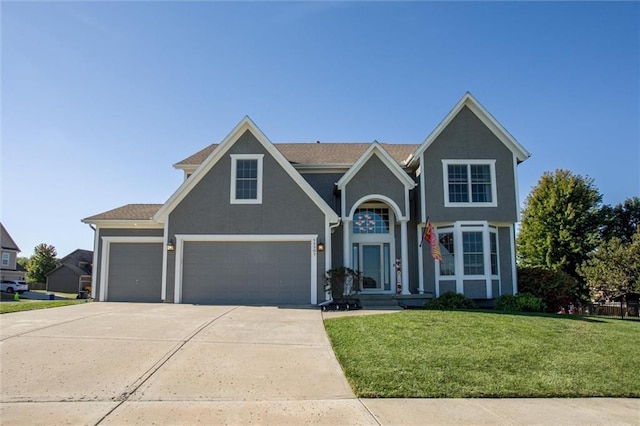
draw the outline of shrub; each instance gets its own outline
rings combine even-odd
[[[543,312],[546,308],[544,301],[540,298],[527,293],[521,293],[516,295],[501,295],[496,301],[496,309],[498,310],[516,312]]]
[[[564,272],[534,267],[536,268],[520,268],[518,271],[518,290],[522,293],[527,293],[536,297],[541,298],[544,303],[547,312],[555,312],[561,307],[566,306],[570,303],[575,302],[577,298],[578,283],[574,278]]]
[[[436,310],[451,310],[468,309],[472,309],[477,308],[473,300],[466,298],[464,295],[452,292],[448,292],[443,294],[439,297],[430,301],[425,305],[425,309]]]

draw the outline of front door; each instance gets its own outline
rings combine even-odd
[[[362,244],[362,259],[361,263],[363,280],[362,284],[363,290],[383,290],[382,286],[383,282],[381,244],[376,244],[372,245],[366,244]]]

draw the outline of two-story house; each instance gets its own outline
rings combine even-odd
[[[209,146],[173,166],[184,172],[184,182],[164,204],[129,204],[82,220],[95,227],[93,294],[98,300],[185,303],[271,304],[317,304],[329,298],[323,287],[325,270],[344,265],[360,271],[365,276],[363,293],[384,295],[458,292],[475,299],[489,301],[501,295],[517,293],[515,259],[515,223],[518,219],[517,165],[529,157],[529,153],[467,92],[422,144],[346,143],[272,143],[247,116],[221,142]],[[430,224],[443,257],[441,261],[433,258],[429,244],[422,244],[426,226]]]
[[[17,257],[20,252],[19,248],[4,226],[0,222],[0,247],[1,275],[0,280],[15,280],[24,281],[26,273],[26,269],[17,263]]]

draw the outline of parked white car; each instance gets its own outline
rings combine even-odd
[[[25,281],[3,280],[0,283],[0,291],[8,293],[16,293],[16,292],[21,294],[28,291],[28,285]]]

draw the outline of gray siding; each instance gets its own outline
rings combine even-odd
[[[517,219],[516,214],[515,183],[513,166],[513,154],[477,117],[472,111],[465,106],[460,112],[441,133],[424,154],[425,192],[427,214],[433,222],[451,222],[463,220],[482,220],[514,223]],[[495,167],[497,188],[497,207],[444,207],[443,159],[496,159]]]
[[[177,206],[169,215],[169,237],[179,234],[306,234],[317,235],[323,242],[325,237],[325,215],[318,207],[255,138],[248,130],[239,139]],[[263,183],[262,204],[230,204],[231,154],[264,154],[263,165]],[[169,252],[168,259],[167,284],[167,301],[173,301],[175,265],[175,254]],[[324,256],[320,255],[318,263],[318,282],[321,283],[325,268]],[[318,300],[324,300],[324,292],[319,284]]]
[[[336,188],[336,184],[343,174],[341,173],[301,173],[302,176],[337,214],[340,215],[340,197],[335,192]]]
[[[507,227],[500,227],[498,230],[498,236],[500,272],[501,290],[499,294],[513,294],[513,283],[514,279],[512,265],[512,257],[516,254],[511,252],[511,239],[513,238],[511,234],[511,229]],[[498,294],[494,294],[494,297],[498,297]]]
[[[448,292],[456,292],[456,282],[454,281],[440,281],[440,292],[439,294],[441,295]]]
[[[79,283],[80,275],[63,265],[62,267],[49,274],[47,277],[47,291],[52,291],[70,293],[77,293],[79,290]]]
[[[347,215],[358,200],[364,196],[372,194],[379,194],[387,196],[395,202],[400,208],[402,215],[406,215],[405,206],[405,189],[402,183],[397,178],[375,154],[368,160],[349,182],[345,188],[346,194],[346,207],[345,211]]]
[[[94,265],[93,273],[96,277],[96,285],[95,294],[99,295],[102,284],[100,281],[102,266],[101,262],[102,256],[102,237],[134,237],[163,236],[163,229],[141,229],[137,228],[133,229],[115,228],[101,228],[98,230],[99,234],[99,243],[97,249],[94,254],[93,266]]]
[[[482,280],[463,280],[463,286],[464,296],[468,298],[475,299],[484,299],[487,297],[486,288],[486,281]]]

